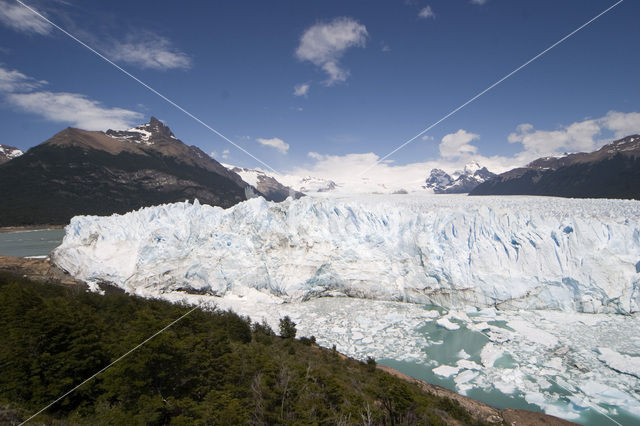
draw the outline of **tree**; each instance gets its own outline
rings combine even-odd
[[[284,318],[280,319],[279,328],[280,326],[280,336],[284,338],[295,338],[297,331],[295,322],[293,322],[289,316],[285,316]]]

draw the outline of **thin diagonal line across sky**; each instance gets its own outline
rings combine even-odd
[[[72,393],[85,384],[90,381],[141,347],[145,344],[183,319],[201,306],[196,304],[196,306],[169,324],[152,335],[106,366],[68,391],[52,402],[28,418],[19,425],[21,426],[28,422],[52,406]]]
[[[51,25],[58,30],[92,52],[99,57],[147,89],[203,126],[235,147],[272,171],[278,173],[274,168],[254,155],[196,116],[192,113],[152,87],[96,50],[43,15],[31,7],[20,0],[15,1]]]
[[[527,66],[589,25],[610,11],[625,0],[620,0],[615,3],[568,34],[530,59],[483,90],[424,129],[416,135],[404,142],[396,148],[383,157],[379,159],[368,167],[363,171],[359,173],[359,177],[365,174],[371,169],[402,149],[433,128],[473,102]]]

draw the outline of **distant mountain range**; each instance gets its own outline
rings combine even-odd
[[[451,175],[440,169],[432,169],[429,176],[426,180],[426,189],[432,189],[435,194],[447,194],[468,193],[480,184],[496,177],[497,175],[487,170],[487,167],[482,167],[476,162],[471,162],[464,167],[464,170],[455,172]]]
[[[609,198],[640,199],[640,135],[635,134],[615,141],[594,152],[570,154],[560,157],[545,157],[537,159],[524,167],[513,169],[479,185],[469,195],[537,195],[582,198]]]
[[[103,132],[67,128],[43,143],[17,157],[17,151],[7,147],[3,149],[11,159],[0,166],[0,226],[47,224],[66,224],[74,215],[91,214],[105,215],[130,211],[141,207],[196,198],[206,204],[228,207],[260,192],[242,180],[240,176],[226,168],[195,146],[188,146],[174,136],[170,129],[153,116],[149,123],[124,131],[110,130]]]
[[[0,145],[0,165],[7,162],[22,155],[24,152],[19,149],[11,146],[5,145]]]

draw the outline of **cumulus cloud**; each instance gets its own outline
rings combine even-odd
[[[439,146],[439,150],[442,157],[447,159],[458,158],[464,156],[472,155],[477,153],[477,147],[469,143],[472,141],[479,138],[479,135],[468,132],[460,128],[456,133],[448,134],[444,136]]]
[[[307,96],[310,88],[310,84],[308,83],[301,83],[294,86],[294,96]]]
[[[14,30],[25,33],[44,35],[48,34],[52,31],[53,27],[48,23],[24,7],[17,3],[0,0],[0,22],[6,26]]]
[[[418,16],[420,18],[425,19],[432,18],[430,19],[435,19],[435,14],[432,9],[431,6],[426,6],[419,11]]]
[[[614,138],[621,138],[628,135],[640,132],[640,113],[634,112],[628,113],[609,111],[605,116],[594,119],[588,119],[568,125],[552,131],[542,130],[534,130],[534,126],[528,123],[518,125],[516,131],[508,135],[508,143],[521,143],[528,157],[536,157],[560,154],[566,152],[592,151],[599,148],[610,140],[602,137],[603,131],[610,131]]]
[[[368,36],[367,28],[354,19],[347,17],[341,17],[325,23],[318,23],[308,28],[301,37],[299,45],[296,50],[296,57],[302,61],[308,61],[319,67],[328,74],[325,84],[329,86],[339,82],[346,81],[349,75],[349,71],[341,66],[340,61],[346,50],[352,47],[364,47]]]
[[[613,111],[610,111],[598,121],[605,128],[613,132],[615,138],[621,138],[628,135],[640,133],[640,113],[635,112],[629,113],[625,113]]]
[[[8,104],[16,107],[23,111],[38,115],[50,121],[65,123],[77,127],[89,130],[105,130],[109,128],[119,129],[128,128],[143,117],[141,113],[121,108],[111,108],[103,106],[100,102],[93,100],[82,94],[62,92],[55,92],[38,90],[47,83],[32,78],[16,70],[10,70],[0,67],[0,93]]]
[[[169,40],[156,34],[147,31],[141,34],[137,34],[128,36],[125,41],[114,41],[112,45],[106,49],[111,59],[115,61],[120,61],[126,63],[145,69],[163,70],[174,69],[187,69],[191,68],[192,64],[191,58],[185,53],[174,47]]]
[[[279,151],[283,154],[287,154],[290,145],[283,141],[282,139],[276,137],[269,139],[259,138],[255,139],[261,144],[275,149]]]

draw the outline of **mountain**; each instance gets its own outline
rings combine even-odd
[[[245,189],[249,186],[237,174],[230,171],[195,146],[188,146],[174,136],[171,130],[153,116],[149,123],[124,131],[109,130],[104,132],[67,128],[24,154],[0,166],[0,226],[47,224],[66,224],[71,217],[78,215],[105,215],[130,211],[141,207],[196,198],[207,204],[228,207],[248,198]]]
[[[635,134],[615,141],[594,152],[570,154],[560,157],[546,157],[540,158],[521,168],[517,168],[504,173],[495,178],[476,187],[469,195],[540,195],[582,198],[615,198],[640,199],[640,135]]]
[[[11,146],[5,145],[0,145],[0,165],[7,162],[22,155],[24,152],[19,149]]]
[[[476,162],[471,162],[465,166],[464,170],[454,172],[452,176],[440,169],[432,169],[430,174],[426,181],[425,187],[433,190],[437,194],[468,193],[480,184],[496,177],[497,175],[487,170],[487,167],[482,167]]]
[[[273,176],[261,170],[237,167],[229,165],[224,165],[233,172],[238,174],[243,180],[254,187],[268,199],[273,201],[280,202],[291,196],[296,199],[304,196],[304,194],[288,186],[282,184]]]

